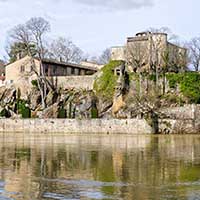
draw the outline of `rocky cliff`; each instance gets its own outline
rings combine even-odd
[[[38,88],[37,84],[32,84],[27,90],[27,96],[22,95],[20,88],[13,85],[0,88],[0,116],[8,118],[69,118],[84,119],[101,118],[112,119],[110,118],[125,119],[138,118],[145,119],[152,128],[156,134],[159,130],[159,125],[161,120],[176,120],[182,115],[176,116],[177,112],[173,112],[174,108],[180,108],[180,113],[184,112],[183,106],[187,104],[196,104],[200,103],[200,90],[199,85],[200,75],[196,73],[178,74],[161,74],[158,79],[155,74],[135,73],[129,71],[124,63],[120,61],[112,61],[103,67],[95,80],[93,90],[88,90],[68,88],[56,88],[55,90],[49,89],[45,98],[45,109],[42,106],[40,90]],[[163,130],[167,132],[170,127],[169,123],[164,122]],[[189,120],[194,120],[198,117],[192,116]]]

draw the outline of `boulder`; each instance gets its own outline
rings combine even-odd
[[[50,106],[54,104],[54,102],[55,104],[58,98],[58,96],[57,92],[56,92],[52,90],[51,89],[46,97],[45,101],[47,106]]]
[[[36,109],[41,102],[41,98],[40,91],[39,91],[35,88],[33,88],[30,94],[30,99],[29,97],[30,101],[30,109],[32,110],[36,110]]]
[[[57,103],[53,104],[53,105],[48,107],[42,111],[40,116],[38,117],[41,118],[57,118],[58,116],[58,112],[59,108],[58,103]]]
[[[9,87],[11,88],[6,88],[2,95],[0,100],[4,105],[13,103],[16,99],[16,89],[13,87]]]

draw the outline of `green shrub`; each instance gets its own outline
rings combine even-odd
[[[58,118],[66,118],[66,110],[64,108],[60,108],[58,111]]]
[[[139,74],[138,74],[134,72],[128,72],[129,80],[129,81],[136,80],[134,81],[139,81]]]
[[[98,78],[97,79],[94,84],[94,90],[95,90],[97,95],[100,96],[104,97],[108,99],[109,99],[113,98],[115,86],[116,86],[117,79],[118,77],[114,75],[114,72],[113,72],[116,67],[122,64],[122,61],[111,61],[101,69],[101,71],[102,75]]]
[[[34,87],[38,88],[38,84],[37,80],[32,80],[31,82]]]
[[[69,104],[68,117],[69,118],[71,119],[72,117],[72,102],[70,100]]]
[[[4,108],[0,113],[0,117],[10,118],[11,117],[11,113],[6,109]]]
[[[151,74],[148,76],[149,80],[150,80],[155,82],[156,80],[156,75],[155,74]]]
[[[96,107],[92,107],[91,110],[91,118],[94,119],[98,118],[98,109]]]
[[[179,84],[180,90],[183,96],[187,98],[189,104],[190,103],[200,103],[200,74],[195,72],[185,72],[187,73],[171,74],[167,74],[167,80],[168,78],[170,88],[176,88]]]
[[[180,84],[181,93],[182,91],[183,95],[189,99],[191,103],[200,103],[200,74],[198,73],[189,73],[185,74],[185,75],[183,79],[184,81],[183,80]]]
[[[177,74],[171,73],[166,75],[167,79],[169,82],[169,87],[174,89],[179,85],[177,84],[181,84],[179,83],[183,80],[184,74],[185,73],[179,73]]]
[[[18,114],[21,114],[22,116],[22,118],[31,118],[31,112],[30,107],[29,109],[26,105],[26,101],[22,100],[18,100],[17,103],[17,108]]]

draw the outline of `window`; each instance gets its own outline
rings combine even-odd
[[[45,75],[48,75],[48,66],[45,66]]]
[[[71,68],[71,74],[74,75],[75,73],[75,69],[73,68]]]
[[[24,72],[25,70],[25,66],[22,65],[20,68],[20,72]]]
[[[56,66],[53,66],[53,76],[54,76],[58,75],[56,73]]]

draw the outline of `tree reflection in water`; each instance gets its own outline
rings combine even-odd
[[[12,198],[17,200],[38,199],[120,199],[134,199],[138,200],[155,199],[198,199],[200,195],[200,136],[151,136],[145,135],[141,136],[119,135],[71,135],[65,136],[13,134],[0,134],[0,171],[1,175],[0,190],[0,199]]]

